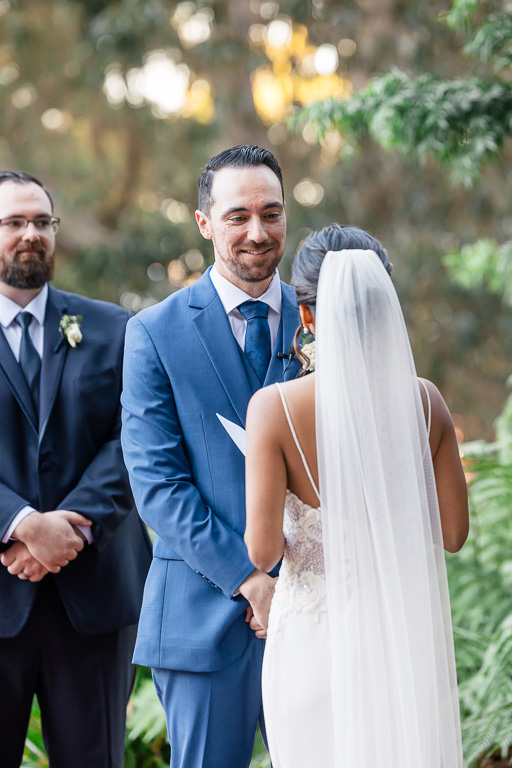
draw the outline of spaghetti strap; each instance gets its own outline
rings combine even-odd
[[[289,411],[284,394],[282,390],[282,386],[280,383],[276,383],[281,399],[288,424],[293,438],[301,458],[312,487],[318,499],[319,503],[321,503],[319,492],[313,478],[305,456],[298,439]]]
[[[432,418],[432,408],[430,395],[427,387],[425,383],[422,379],[418,378],[418,380],[422,385],[426,394],[428,407],[427,418],[427,435],[429,439],[430,437]]]

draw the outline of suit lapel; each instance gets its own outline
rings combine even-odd
[[[288,358],[280,360],[276,357],[278,353],[287,354],[290,347],[299,322],[298,308],[294,298],[293,290],[285,284],[281,283],[282,295],[282,312],[279,330],[272,356],[265,380],[264,386],[280,381],[284,381],[284,372],[287,367],[286,378],[293,378],[297,372],[297,367],[296,358],[293,359],[290,366]]]
[[[66,311],[67,307],[61,293],[50,287],[48,295],[44,327],[44,344],[41,373],[40,407],[39,432],[41,441],[56,397],[62,373],[64,362],[67,355],[69,345],[59,331],[59,324],[62,316]]]
[[[245,425],[247,406],[252,394],[251,388],[242,361],[236,340],[233,335],[222,303],[210,280],[208,272],[191,287],[189,305],[200,310],[193,320],[197,332],[215,370],[242,425]]]
[[[19,365],[2,330],[0,330],[0,369],[4,376],[14,396],[18,402],[24,414],[37,434],[38,429],[35,409],[27,382]]]

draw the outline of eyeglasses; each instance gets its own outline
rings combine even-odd
[[[0,219],[0,226],[10,234],[15,234],[24,232],[27,228],[29,223],[33,223],[37,233],[40,235],[49,235],[51,230],[56,234],[59,228],[60,218],[47,216],[39,216],[33,219],[29,219],[22,216],[14,216]]]

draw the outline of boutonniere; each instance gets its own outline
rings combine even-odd
[[[302,341],[302,344],[300,348],[300,357],[302,364],[302,368],[304,372],[312,372],[315,370],[316,358],[316,342],[314,338],[311,334],[301,334],[300,337]]]
[[[70,346],[74,348],[81,343],[83,337],[81,329],[81,324],[84,316],[79,315],[70,315],[66,314],[62,316],[59,325],[59,331],[63,337],[65,337]]]

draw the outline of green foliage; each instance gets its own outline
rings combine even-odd
[[[271,768],[270,758],[267,750],[263,743],[260,731],[258,730],[256,737],[252,760],[249,768]]]
[[[507,14],[502,16],[492,15],[482,24],[471,41],[465,46],[464,50],[467,55],[479,58],[484,63],[491,63],[496,71],[507,69],[512,63],[512,15]]]
[[[28,735],[26,740],[23,760],[21,768],[48,768],[48,761],[44,747],[42,736],[41,727],[40,710],[36,699],[34,699],[29,725]]]
[[[474,243],[463,247],[458,251],[447,254],[444,258],[444,262],[454,281],[467,290],[475,290],[484,289],[492,293],[501,295],[504,303],[512,308],[512,241],[507,241],[501,245],[490,239],[480,239]]]
[[[489,2],[478,0],[452,0],[452,8],[442,16],[453,29],[464,31],[468,29],[470,25],[471,18],[477,9],[485,5],[489,5]]]
[[[477,765],[484,756],[496,752],[505,757],[512,745],[512,560],[509,550],[512,537],[512,457],[512,395],[497,425],[498,440],[492,445],[481,442],[465,445],[465,467],[471,478],[469,488],[471,523],[470,537],[460,553],[447,559],[455,637],[465,763],[466,768]]]
[[[463,740],[466,765],[470,765],[483,755],[493,753],[498,749],[502,756],[506,756],[512,742],[512,624],[510,615],[490,640],[483,656],[480,668],[474,674],[461,684],[459,692],[463,718]]]
[[[447,80],[432,74],[423,74],[413,77],[396,69],[373,79],[352,97],[344,100],[327,100],[298,111],[290,120],[291,129],[301,130],[306,126],[316,131],[320,140],[328,130],[338,131],[345,140],[344,156],[353,155],[356,145],[369,136],[386,150],[394,149],[417,158],[423,164],[430,158],[449,168],[454,181],[469,187],[474,183],[484,164],[499,157],[506,138],[512,136],[512,94],[508,81],[470,77]],[[482,22],[465,48],[465,53],[492,65],[496,71],[508,68],[512,62],[512,7],[508,5],[502,15],[491,14]],[[473,12],[481,5],[475,0],[455,0],[451,12],[444,17],[454,29],[468,29]]]
[[[431,158],[450,168],[454,180],[468,186],[474,182],[483,164],[497,157],[503,145],[505,137],[512,135],[512,93],[507,85],[498,81],[484,82],[475,78],[444,81],[428,73],[414,78],[398,70],[371,80],[366,87],[349,99],[319,102],[297,113],[290,121],[291,127],[297,129],[312,126],[322,138],[328,130],[335,130],[342,134],[346,142],[345,155],[352,154],[357,143],[366,136],[370,136],[386,150],[396,149],[405,154],[415,154],[422,164]]]
[[[131,698],[127,726],[127,745],[125,757],[125,768],[163,768],[169,764],[170,749],[167,736],[165,714],[157,697],[151,676],[148,669],[138,667],[136,686]]]

